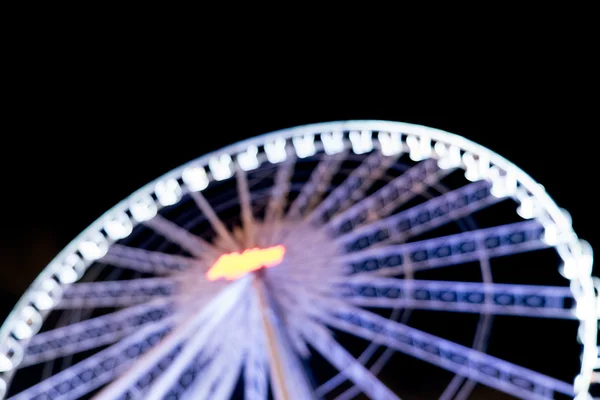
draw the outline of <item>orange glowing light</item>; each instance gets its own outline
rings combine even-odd
[[[229,280],[234,280],[250,272],[256,271],[262,268],[268,268],[276,266],[282,262],[286,250],[284,245],[280,245],[263,249],[258,248],[248,249],[241,253],[235,252],[222,255],[210,269],[207,273],[208,280],[213,281],[222,278]]]

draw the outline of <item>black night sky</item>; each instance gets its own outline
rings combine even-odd
[[[158,89],[148,82],[137,82],[135,86],[111,84],[108,78],[90,79],[94,84],[69,85],[68,89],[58,83],[42,83],[15,97],[12,107],[16,123],[5,127],[2,147],[2,227],[0,231],[0,321],[4,318],[32,280],[65,245],[106,210],[141,186],[182,163],[239,140],[278,129],[316,122],[352,119],[382,119],[422,124],[456,133],[490,148],[518,165],[544,186],[557,203],[571,213],[576,232],[594,245],[598,243],[596,186],[598,182],[598,155],[592,126],[585,122],[592,107],[577,97],[578,91],[567,83],[558,88],[542,79],[524,80],[520,83],[497,82],[493,85],[475,83],[469,90],[460,84],[424,91],[414,84],[410,91],[399,79],[396,84],[369,82],[358,90],[349,90],[355,85],[350,79],[335,85],[282,84],[277,91],[266,91],[260,82],[247,86],[224,87],[209,94],[200,87],[180,89],[181,82]]]

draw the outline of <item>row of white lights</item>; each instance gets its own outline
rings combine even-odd
[[[525,219],[538,218],[545,227],[545,240],[551,245],[575,241],[575,251],[570,254],[562,254],[565,261],[560,273],[572,281],[577,302],[576,314],[581,320],[600,311],[600,303],[595,299],[588,301],[577,297],[577,280],[590,278],[592,265],[591,250],[586,242],[577,240],[572,230],[561,233],[534,196],[521,187],[512,171],[506,171],[491,163],[485,154],[474,154],[454,145],[437,141],[434,145],[427,135],[402,134],[398,132],[377,132],[378,149],[387,156],[407,153],[414,162],[435,157],[441,169],[464,168],[466,180],[475,181],[485,179],[491,181],[491,194],[499,198],[512,197],[519,203],[518,214]],[[124,210],[112,213],[103,224],[105,235],[98,231],[92,233],[77,247],[81,257],[74,253],[67,256],[59,265],[55,265],[55,278],[44,281],[33,294],[31,303],[23,308],[12,333],[18,340],[26,340],[38,332],[43,322],[41,313],[48,311],[59,301],[62,294],[62,285],[73,283],[81,277],[89,264],[105,255],[111,242],[126,238],[132,231],[134,224],[149,220],[155,216],[159,207],[176,204],[185,192],[175,177],[158,181],[153,187],[158,204],[149,193],[135,195],[128,204],[131,217]],[[201,191],[208,187],[211,178],[217,181],[228,179],[233,176],[236,167],[229,153],[208,159],[208,173],[204,166],[199,165],[187,167],[182,171],[181,178],[188,191]],[[20,363],[24,351],[17,341],[9,337],[0,345],[0,373],[10,371]],[[376,146],[372,130],[348,132],[348,140],[353,152],[358,155],[371,152]],[[275,164],[285,161],[288,156],[288,141],[280,137],[264,144],[264,153],[268,161]],[[343,152],[348,143],[343,132],[330,132],[319,135],[324,153],[331,155]],[[296,154],[299,158],[309,157],[318,153],[314,133],[290,138]],[[259,148],[253,145],[236,155],[237,166],[246,172],[260,167]],[[0,377],[0,399],[6,384]],[[600,361],[596,367],[600,370]],[[598,359],[597,347],[595,358]]]

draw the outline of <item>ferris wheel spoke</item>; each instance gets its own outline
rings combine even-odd
[[[453,399],[456,400],[466,400],[470,396],[472,392],[475,388],[478,382],[472,379],[466,378],[456,374],[453,380],[460,388],[456,394]],[[441,397],[440,400],[444,400]]]
[[[309,343],[320,352],[324,349],[316,346],[307,335],[314,339],[314,329],[328,336],[327,341],[334,348],[334,352],[338,356],[327,360],[340,371],[338,375],[316,389],[313,395],[317,398],[322,398],[328,393],[347,379],[351,380],[356,384],[353,388],[358,393],[363,392],[377,396],[372,398],[387,398],[389,389],[382,385],[373,374],[363,366],[364,359],[356,360],[332,338],[325,328],[319,325],[318,318],[314,321],[308,320],[307,316],[320,316],[322,311],[315,309],[314,305],[319,303],[319,309],[323,308],[323,302],[327,302],[327,298],[322,297],[317,294],[308,292],[302,289],[298,292],[289,287],[283,287],[279,286],[274,293],[278,302],[283,308],[288,326],[287,332],[298,337],[301,342],[298,353],[310,356]],[[333,309],[339,301],[337,299],[333,301]],[[313,396],[303,395],[300,399],[308,398]],[[323,354],[325,358],[329,356]],[[332,307],[331,303],[328,307]]]
[[[299,357],[299,353],[294,352],[296,343],[292,342],[291,332],[298,333],[288,328],[289,313],[284,300],[289,300],[278,295],[282,289],[271,286],[270,282],[254,279],[254,293],[257,314],[261,323],[269,361],[268,367],[273,395],[276,400],[296,400],[313,399],[313,390]]]
[[[456,374],[446,389],[441,395],[439,400],[466,400],[470,395],[478,383],[474,380],[470,379],[458,374]],[[482,314],[479,320],[473,344],[473,349],[475,350],[484,352],[487,347],[487,343],[491,329],[493,315],[489,314]]]
[[[180,362],[181,353],[185,350],[188,343],[184,342],[177,346],[179,350],[175,356],[163,364],[160,374],[156,376],[146,386],[143,399],[146,399],[155,389],[157,385],[168,385],[167,392],[162,398],[169,398],[184,399],[194,385],[203,378],[208,368],[212,369],[215,361],[225,350],[226,342],[225,338],[236,328],[229,320],[216,326],[210,338],[209,336],[200,350],[184,367],[181,374],[175,377],[170,383],[165,381],[164,374],[172,371],[172,367],[176,362]],[[153,373],[150,371],[141,379],[147,381],[147,377]]]
[[[325,317],[323,322],[335,328],[370,341],[376,342],[424,361],[469,378],[480,383],[520,398],[535,399],[544,399],[551,398],[555,392],[573,396],[573,388],[571,384],[555,379],[539,373],[433,335],[426,333],[359,308],[350,306],[345,306],[331,311],[331,317]]]
[[[213,257],[221,251],[208,242],[165,218],[160,215],[157,215],[150,220],[144,222],[144,224],[152,229],[157,233],[163,236],[170,241],[176,244],[195,257],[202,259],[208,256]]]
[[[189,335],[180,334],[173,338],[174,344],[185,338],[186,342],[182,351],[168,368],[151,387],[146,396],[147,400],[162,399],[172,388],[173,383],[178,381],[178,379],[185,370],[201,352],[205,350],[211,336],[216,335],[216,338],[222,338],[217,342],[222,342],[223,332],[218,333],[218,328],[227,317],[234,321],[239,321],[240,313],[232,313],[238,304],[243,304],[242,298],[245,293],[247,279],[236,282],[237,286],[231,286],[219,294],[199,315],[202,318],[194,317],[191,324],[183,327],[183,331]],[[194,329],[188,332],[188,327],[194,327]],[[152,360],[147,360],[149,365]],[[114,387],[119,388],[118,384]]]
[[[349,353],[344,347],[339,344],[325,328],[303,317],[295,324],[297,329],[302,333],[306,341],[320,353],[323,357],[357,386],[372,399],[400,399],[388,388],[374,375]],[[316,392],[317,397],[322,397],[325,393]]]
[[[186,391],[182,397],[183,400],[207,399],[216,400],[228,400],[235,389],[236,384],[241,373],[245,349],[244,342],[244,338],[239,334],[246,331],[243,322],[230,327],[229,335],[225,332],[221,340],[222,344],[220,351],[215,353],[210,365],[206,367],[204,373],[200,375],[198,380],[194,382],[193,386]],[[243,316],[238,316],[237,321],[243,320]]]
[[[237,250],[238,245],[233,237],[225,225],[221,220],[205,197],[199,192],[190,192],[190,195],[198,207],[205,216],[215,231],[227,247],[227,250],[232,251]]]
[[[8,400],[29,400],[38,396],[50,398],[58,398],[66,400],[77,399],[105,384],[121,374],[142,354],[146,352],[166,335],[171,328],[173,317],[141,327],[133,334],[115,344],[29,388],[13,396]]]
[[[440,397],[439,400],[449,400],[456,399],[457,394],[461,391],[461,388],[465,382],[465,377],[457,374],[453,378]],[[477,382],[468,379],[468,382]]]
[[[286,216],[287,219],[298,219],[302,217],[318,203],[327,189],[333,177],[338,171],[344,160],[348,150],[344,150],[341,154],[325,154],[313,171],[309,180],[302,187],[297,197],[292,203]]]
[[[55,308],[59,309],[84,308],[113,307],[123,307],[146,302],[157,298],[173,296],[177,291],[178,280],[171,278],[162,277],[160,278],[154,278],[136,279],[120,281],[108,281],[77,283],[71,285],[66,288],[60,301]]]
[[[226,345],[224,338],[237,328],[231,322],[236,320],[235,318],[219,325],[203,346],[199,354],[188,363],[182,373],[172,383],[167,393],[163,398],[171,398],[182,399],[190,389],[194,383],[201,379],[207,368],[212,368],[211,365],[219,354],[222,347]],[[183,342],[175,348],[178,350],[174,356],[165,362],[158,363],[157,365],[162,365],[160,373],[155,376],[149,381],[148,377],[154,375],[152,369],[142,377],[140,381],[148,382],[145,387],[144,395],[150,391],[155,383],[171,366],[184,348],[186,343]],[[127,392],[124,397],[127,398]]]
[[[144,399],[151,386],[165,371],[169,367],[173,361],[181,352],[183,348],[183,343],[181,343],[174,347],[154,364],[151,367],[148,372],[140,377],[128,387],[124,393],[119,397],[114,399],[122,400],[137,399]]]
[[[211,366],[208,372],[209,376],[205,377],[210,379],[203,382],[203,385],[194,388],[194,392],[188,396],[184,396],[183,399],[188,400],[200,399],[229,400],[234,390],[240,375],[242,362],[241,356],[224,352],[231,357],[230,359],[220,358],[220,364],[216,366]]]
[[[346,233],[365,223],[390,215],[395,209],[429,188],[452,170],[440,170],[435,160],[429,159],[415,165],[371,195],[361,200],[349,208],[333,217],[325,226],[340,234]]]
[[[405,271],[405,265],[409,265],[410,270],[415,272],[480,260],[481,257],[490,258],[505,256],[550,247],[547,243],[542,240],[544,229],[535,219],[510,224],[476,230],[409,243],[370,248],[347,254],[340,257],[340,261],[347,264],[347,272],[359,276],[367,276],[371,275],[388,276],[404,275]]]
[[[199,261],[192,258],[135,248],[117,244],[113,244],[108,250],[107,254],[98,261],[108,264],[119,267],[136,271],[164,275],[171,274],[185,269],[199,262]]]
[[[422,309],[455,312],[482,313],[501,315],[571,319],[575,317],[572,307],[575,303],[570,287],[560,287],[508,284],[415,280],[404,280],[389,278],[365,278],[359,279],[350,279],[339,285],[341,290],[340,294],[346,302],[362,307],[385,308],[407,307],[413,309]]]
[[[289,151],[285,160],[280,162],[275,175],[274,182],[271,192],[271,196],[269,200],[265,214],[265,223],[272,223],[281,219],[284,211],[288,193],[291,185],[291,181],[296,161],[296,156]]]
[[[393,349],[388,348],[383,351],[382,356],[377,357],[369,369],[372,374],[377,375],[382,369],[395,352]],[[316,390],[324,395],[330,392],[346,381],[343,373],[340,373],[321,385],[321,386]],[[376,343],[371,343],[361,354],[357,359],[361,364],[366,365],[374,357],[376,352],[381,346]],[[338,396],[336,400],[349,400],[353,399],[360,394],[360,388],[353,386]],[[402,313],[401,323],[407,321],[410,317],[410,311]],[[396,319],[401,311],[397,309],[391,314],[390,318]]]
[[[484,208],[501,200],[491,195],[489,182],[483,181],[478,181],[435,198],[402,212],[362,227],[341,236],[337,240],[350,252],[364,249],[376,245],[399,241],[405,241],[410,237],[418,235]]]
[[[397,155],[391,156],[385,156],[379,151],[374,151],[355,169],[349,174],[347,178],[322,201],[306,218],[311,222],[316,222],[325,223],[332,219],[337,213],[346,209],[355,202],[361,199],[369,188],[394,164],[398,157]]]
[[[256,349],[249,348],[249,352],[259,353],[254,355],[255,363],[265,362],[266,364],[257,366],[261,388],[266,384],[267,377],[270,373],[275,399],[289,399],[308,400],[314,398],[314,390],[307,376],[301,358],[310,358],[310,351],[300,331],[290,322],[297,311],[298,300],[291,294],[295,291],[285,290],[285,286],[274,287],[271,282],[269,295],[263,292],[265,303],[260,302],[260,292],[262,285],[257,286],[254,298],[254,313],[251,317],[256,330],[255,343]],[[269,363],[260,349],[269,348]],[[265,398],[266,385],[259,398]],[[257,372],[252,372],[249,377],[257,376]],[[268,310],[260,308],[268,306]],[[247,387],[247,391],[255,391]],[[254,382],[254,378],[247,381]]]
[[[230,365],[226,365],[220,377],[216,377],[219,379],[219,384],[213,390],[209,398],[216,400],[230,400],[240,376],[242,363],[241,357],[233,358],[234,361]],[[192,399],[196,399],[199,397],[195,397]]]
[[[261,318],[257,296],[253,293],[250,297],[248,308],[248,344],[246,356],[244,362],[244,399],[249,400],[268,400],[268,358],[263,350],[268,347],[265,341],[265,334]]]
[[[275,174],[273,186],[271,188],[270,195],[265,209],[264,218],[264,222],[265,226],[263,231],[257,239],[257,244],[261,246],[267,246],[272,245],[279,233],[288,198],[288,194],[292,186],[292,178],[297,158],[294,152],[283,149],[287,154],[285,159],[280,161]]]
[[[24,358],[19,366],[20,368],[74,354],[116,342],[140,329],[147,324],[159,321],[166,318],[174,313],[172,300],[160,299],[150,303],[138,305],[105,315],[40,333],[32,338],[28,343]]]
[[[252,208],[251,194],[249,190],[246,172],[238,166],[236,172],[237,188],[239,200],[240,201],[242,225],[244,230],[244,246],[249,249],[255,245],[255,233],[256,229],[254,219]],[[233,250],[237,250],[237,246],[236,248]]]
[[[179,346],[186,342],[189,337],[195,337],[196,332],[200,331],[205,332],[209,328],[216,325],[247,288],[248,279],[241,279],[228,286],[218,294],[200,311],[189,316],[170,333],[136,363],[116,380],[106,387],[96,396],[94,400],[113,400],[121,396],[136,385],[138,381],[148,374],[153,366]],[[175,365],[181,365],[179,361],[174,361],[169,370]],[[152,388],[156,386],[158,382],[153,382]],[[169,389],[161,385],[162,390]],[[168,373],[161,375],[161,379]]]

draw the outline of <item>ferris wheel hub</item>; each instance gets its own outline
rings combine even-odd
[[[223,278],[227,280],[235,280],[251,272],[259,271],[264,268],[270,268],[279,265],[283,260],[286,250],[285,246],[281,245],[271,247],[246,249],[242,252],[234,252],[221,255],[215,264],[211,267],[207,273],[207,279],[211,281]]]

